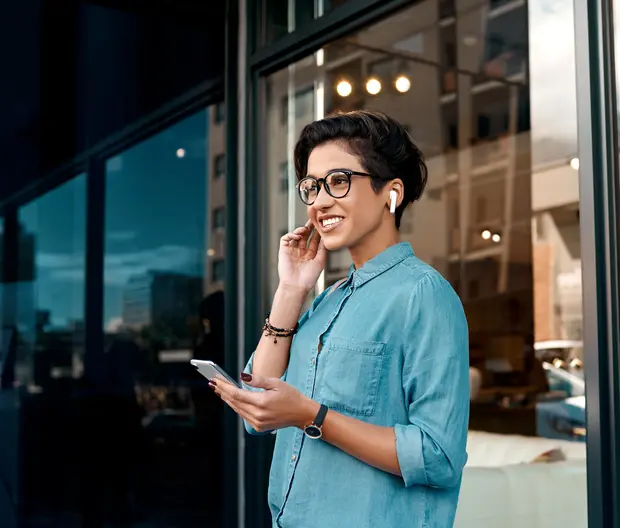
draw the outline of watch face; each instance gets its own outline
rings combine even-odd
[[[309,438],[316,439],[320,438],[322,436],[322,432],[320,428],[313,424],[307,426],[304,430],[305,433]]]

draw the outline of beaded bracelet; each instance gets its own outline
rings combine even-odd
[[[281,328],[275,327],[269,322],[269,314],[266,319],[263,327],[263,331],[266,336],[273,336],[274,340],[273,341],[276,345],[278,337],[291,337],[297,333],[299,326],[298,322],[294,328],[286,329],[288,328]]]

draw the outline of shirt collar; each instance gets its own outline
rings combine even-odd
[[[355,269],[354,265],[351,265],[346,283],[351,281],[354,287],[358,287],[395,266],[407,258],[414,256],[414,252],[409,242],[402,242],[391,246],[368,261],[360,269]]]

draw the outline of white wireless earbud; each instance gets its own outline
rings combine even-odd
[[[396,208],[397,196],[398,196],[396,191],[392,190],[391,190],[389,194],[390,196],[390,212],[391,214],[395,214]]]

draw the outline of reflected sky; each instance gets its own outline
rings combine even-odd
[[[104,326],[109,327],[122,319],[124,295],[129,279],[142,277],[152,271],[170,271],[196,277],[204,276],[207,219],[206,208],[207,199],[208,111],[201,111],[127,151],[109,160],[106,165],[106,197],[104,303]]]
[[[545,164],[569,159],[577,154],[577,118],[574,11],[573,0],[528,0],[529,29],[529,59],[532,153],[532,163],[534,167]]]
[[[127,151],[108,160],[106,167],[106,195],[104,295],[104,325],[108,326],[122,317],[124,291],[129,280],[156,271],[171,271],[195,277],[204,276],[207,223],[207,145],[208,112],[203,110]],[[36,279],[20,285],[20,320],[34,322],[34,310],[49,311],[52,325],[65,328],[74,321],[84,321],[86,227],[86,176],[80,175],[22,208],[19,217],[23,230],[21,248],[22,267],[34,258]],[[34,256],[27,246],[34,242]]]
[[[19,219],[23,229],[20,239],[20,264],[24,269],[34,257],[35,271],[35,282],[26,282],[20,285],[19,306],[20,321],[33,321],[34,310],[49,311],[51,325],[64,328],[74,321],[84,321],[84,276],[86,221],[86,176],[82,174],[20,209]]]

